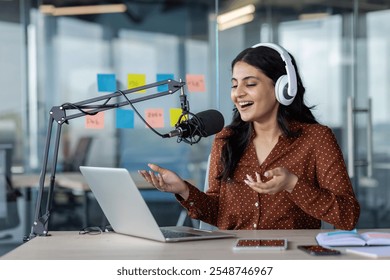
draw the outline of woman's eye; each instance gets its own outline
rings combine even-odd
[[[237,85],[232,85],[231,88],[237,88]]]
[[[252,87],[257,85],[256,84],[247,84],[248,87]]]

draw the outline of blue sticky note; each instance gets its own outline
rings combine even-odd
[[[133,110],[117,109],[116,112],[116,128],[134,128],[134,112]]]
[[[97,74],[98,90],[100,92],[113,92],[117,90],[116,82],[116,78],[115,74]]]
[[[163,81],[169,79],[174,79],[174,75],[172,74],[157,74],[156,79],[158,81]],[[161,85],[157,87],[158,92],[160,92],[167,91],[168,89],[168,85]]]

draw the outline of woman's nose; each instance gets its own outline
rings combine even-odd
[[[242,89],[244,88],[238,85],[236,88],[236,90],[234,92],[234,96],[236,97],[240,97],[245,95],[246,93],[244,89]]]

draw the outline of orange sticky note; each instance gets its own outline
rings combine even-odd
[[[164,126],[164,113],[163,109],[146,109],[145,112],[145,119],[150,126],[154,128],[163,128]]]
[[[169,109],[170,117],[170,126],[173,127],[177,124],[178,121],[180,116],[182,113],[182,109],[180,108],[171,108]],[[181,119],[184,120],[184,117]]]
[[[206,91],[205,86],[205,76],[201,74],[198,75],[194,74],[187,74],[186,77],[186,81],[188,92],[204,92]]]
[[[103,129],[104,127],[104,112],[100,112],[95,115],[86,115],[86,119],[85,124],[86,128],[93,129]]]
[[[128,74],[128,84],[127,82],[128,89],[132,89],[138,87],[146,85],[146,75],[144,74]],[[144,93],[147,91],[145,90],[141,90],[136,92],[134,93]]]

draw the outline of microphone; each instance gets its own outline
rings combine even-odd
[[[164,138],[179,136],[179,142],[185,138],[190,138],[190,140],[184,139],[184,141],[191,144],[199,142],[200,138],[209,136],[215,134],[219,132],[223,129],[224,125],[224,119],[222,114],[218,110],[208,109],[210,110],[203,111],[196,114],[190,119],[182,122],[175,125],[176,129],[164,135]],[[199,137],[196,141],[193,140],[194,137]]]

